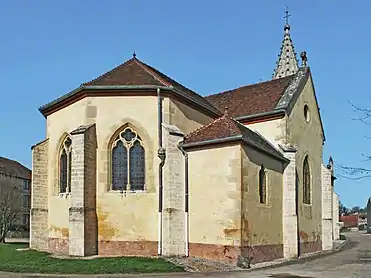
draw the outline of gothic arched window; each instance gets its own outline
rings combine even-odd
[[[309,165],[308,156],[306,156],[303,163],[303,203],[308,204],[312,203],[311,202],[311,186],[310,169]]]
[[[260,203],[265,204],[267,203],[267,181],[265,169],[263,165],[262,165],[259,172],[259,199]]]
[[[72,142],[70,137],[66,137],[62,144],[60,152],[59,161],[59,192],[62,193],[66,193],[71,192],[71,174],[72,152]]]
[[[112,190],[118,190],[122,191],[129,190],[135,191],[144,190],[145,178],[145,151],[140,136],[131,128],[127,127],[116,137],[113,143],[111,153],[111,176]]]

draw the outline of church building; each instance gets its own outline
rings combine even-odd
[[[234,263],[246,260],[256,263],[281,258],[294,258],[306,253],[331,249],[336,236],[338,198],[334,190],[334,176],[332,158],[327,166],[323,165],[323,149],[325,134],[306,53],[302,52],[299,66],[290,33],[288,22],[284,27],[284,36],[278,61],[271,80],[203,97],[139,59],[135,55],[124,63],[40,108],[47,122],[45,140],[33,146],[31,229],[30,248],[74,256],[130,256],[190,256]]]

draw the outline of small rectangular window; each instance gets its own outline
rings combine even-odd
[[[23,195],[23,206],[28,208],[29,206],[29,195]]]
[[[23,189],[26,190],[30,190],[30,181],[28,180],[23,180]]]

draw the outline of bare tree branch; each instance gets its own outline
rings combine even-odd
[[[357,118],[353,118],[352,120],[356,120],[361,121],[361,122],[366,124],[371,125],[371,122],[367,121],[367,120],[371,119],[371,109],[369,109],[361,108],[355,105],[349,101],[348,101],[353,108],[354,110],[354,112],[362,114],[363,115]]]
[[[0,243],[4,243],[6,238],[7,234],[16,223],[20,216],[22,212],[22,203],[21,192],[20,188],[8,182],[9,183],[1,183],[0,186]]]
[[[359,180],[367,178],[371,178],[371,168],[363,167],[354,167],[337,164],[338,165],[335,165],[338,171],[341,171],[337,175],[340,177],[352,180]],[[371,125],[371,109],[362,108],[357,106],[351,102],[349,101],[348,100],[349,103],[352,107],[354,112],[359,114],[362,115],[356,118],[353,118],[353,120],[358,120],[366,124]],[[371,162],[371,156],[367,154],[363,153],[361,153],[361,155],[364,159],[360,162],[363,164],[368,163],[366,162]],[[371,136],[364,136],[370,140]],[[370,98],[371,100],[371,95]]]

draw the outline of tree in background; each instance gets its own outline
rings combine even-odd
[[[349,213],[349,209],[346,207],[340,202],[339,203],[339,216],[348,215]]]
[[[0,243],[5,243],[5,239],[8,233],[16,224],[22,212],[22,196],[20,188],[13,185],[9,183],[4,183],[0,183]]]

